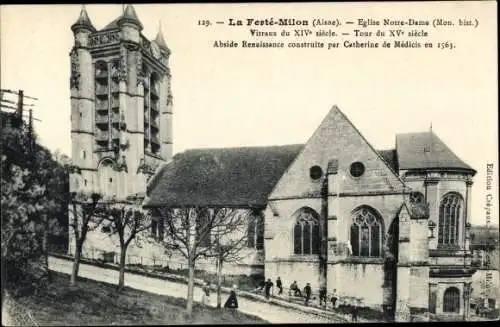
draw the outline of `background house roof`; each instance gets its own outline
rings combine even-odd
[[[192,149],[176,155],[171,162],[163,166],[159,172],[145,204],[146,207],[151,207],[167,205],[172,207],[187,206],[215,206],[238,207],[265,207],[268,196],[277,182],[304,145],[286,145],[284,146],[254,147],[203,149]]]
[[[449,149],[439,137],[432,132],[423,132],[419,133],[408,133],[396,135],[396,147],[398,164],[400,170],[415,169],[463,169],[475,172],[476,171],[464,162]]]

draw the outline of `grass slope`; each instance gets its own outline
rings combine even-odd
[[[257,317],[226,309],[219,310],[196,303],[194,305],[192,321],[186,318],[184,312],[186,300],[172,297],[153,294],[129,288],[125,288],[121,293],[117,293],[115,286],[108,284],[81,278],[76,289],[69,289],[69,276],[53,272],[53,282],[46,291],[41,292],[40,294],[16,299],[17,303],[30,310],[34,319],[41,325],[145,325],[198,324],[263,324],[268,322]]]

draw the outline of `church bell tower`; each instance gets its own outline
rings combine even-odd
[[[71,122],[72,160],[78,174],[72,174],[70,185],[70,192],[100,193],[106,199],[123,199],[129,196],[145,196],[147,180],[162,162],[170,161],[172,154],[172,107],[171,78],[168,62],[170,53],[160,29],[154,40],[148,40],[141,32],[143,27],[132,5],[127,5],[120,16],[99,31],[94,27],[84,6],[77,21],[71,26],[74,36],[74,45],[70,53],[71,67],[70,87],[71,93]]]

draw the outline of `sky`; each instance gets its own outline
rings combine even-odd
[[[498,202],[498,121],[496,2],[483,2],[380,3],[284,4],[179,4],[133,5],[144,27],[143,34],[152,40],[161,26],[166,41],[172,52],[170,60],[174,106],[173,136],[175,153],[191,148],[274,145],[305,143],[331,108],[336,104],[376,149],[395,148],[395,134],[427,131],[431,128],[459,157],[478,171],[474,178],[472,220],[477,225],[485,222],[485,201],[487,194],[493,192],[494,203]],[[9,89],[23,89],[26,94],[39,98],[34,102],[35,127],[42,144],[52,150],[70,154],[70,99],[69,84],[70,64],[69,53],[73,45],[73,36],[70,27],[76,20],[81,10],[81,5],[11,5],[0,7],[1,31],[1,87]],[[357,49],[340,47],[335,49],[291,49],[213,48],[215,40],[259,41],[250,35],[250,27],[219,25],[214,22],[250,18],[263,19],[271,17],[306,19],[322,18],[330,20],[399,19],[432,20],[436,18],[451,20],[470,19],[479,23],[477,27],[426,27],[428,42],[450,41],[455,44],[455,49]],[[122,13],[122,5],[85,5],[93,25],[99,30]],[[493,190],[486,190],[486,166],[489,162],[494,165]],[[282,32],[283,27],[255,26],[257,30]],[[198,20],[209,19],[213,26],[206,27],[198,25]],[[491,218],[498,224],[498,205]],[[342,27],[344,31],[362,27]],[[355,42],[354,36],[344,38]]]

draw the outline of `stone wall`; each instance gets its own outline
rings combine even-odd
[[[384,290],[382,286],[384,283],[384,267],[382,263],[356,263],[342,262],[344,263],[328,264],[328,278],[327,282],[329,294],[333,289],[337,289],[338,294],[341,296],[362,298],[364,305],[378,309],[384,304]]]
[[[170,254],[166,252],[163,246],[153,241],[141,241],[137,243],[133,240],[127,250],[126,264],[134,264],[168,266],[172,269],[187,269],[187,260],[179,253],[174,252]],[[114,262],[119,264],[119,259],[120,247],[117,235],[110,236],[97,230],[88,233],[83,250],[83,256],[92,259],[103,259],[103,253],[110,252],[114,252]],[[238,275],[245,275],[264,274],[263,252],[248,248],[241,251],[242,261],[235,263],[226,263],[223,267],[223,274]],[[216,264],[214,259],[207,259],[201,258],[197,261],[196,270],[203,270],[214,273],[216,272]],[[74,242],[73,237],[70,237],[69,255],[74,255]],[[149,234],[149,231],[144,232]]]
[[[313,260],[309,261],[305,259],[302,261],[265,261],[265,279],[271,278],[273,282],[280,276],[284,287],[288,288],[293,281],[297,281],[298,286],[302,291],[306,284],[310,282],[313,293],[317,293],[319,290],[320,275],[319,264],[317,260]]]

